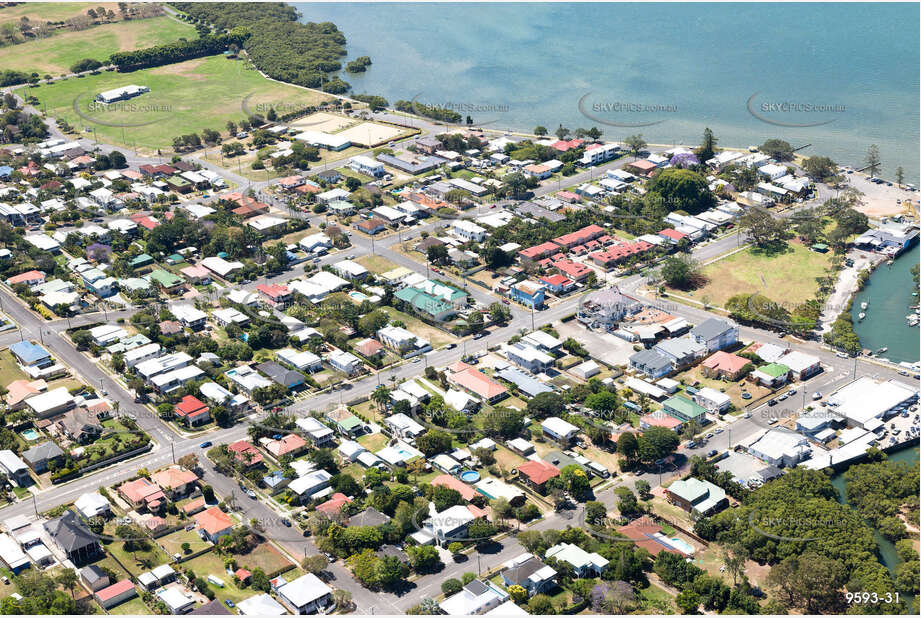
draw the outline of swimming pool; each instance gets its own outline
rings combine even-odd
[[[358,291],[352,291],[348,293],[350,297],[361,302],[368,299],[368,296]]]
[[[473,470],[463,470],[460,475],[461,480],[467,483],[474,483],[480,480],[480,474]]]
[[[668,539],[668,543],[683,553],[690,556],[694,555],[695,551],[694,547],[689,543],[677,537],[673,537]]]
[[[32,441],[39,439],[40,435],[34,428],[30,428],[22,432],[22,436],[27,440]]]

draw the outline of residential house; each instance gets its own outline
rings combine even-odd
[[[708,423],[706,415],[706,408],[681,395],[676,395],[663,402],[663,408],[665,412],[685,422],[695,420],[704,425]]]
[[[462,362],[457,362],[449,367],[450,374],[447,378],[448,382],[490,403],[495,403],[508,396],[508,391],[504,386],[477,369]]]
[[[509,291],[509,297],[514,300],[535,309],[542,307],[545,302],[545,297],[546,287],[542,284],[528,280],[524,280],[510,286]]]
[[[735,381],[742,377],[743,370],[750,362],[747,358],[720,350],[702,361],[700,365],[702,374],[706,377],[717,378]]]
[[[217,543],[221,537],[231,533],[234,523],[230,516],[223,512],[217,505],[199,513],[194,516],[199,532],[203,539],[209,540],[213,543]]]
[[[554,569],[548,566],[536,556],[530,553],[525,553],[506,562],[500,574],[506,588],[515,585],[523,587],[528,593],[529,597],[551,591],[557,585],[556,578],[557,573]]]
[[[502,605],[509,597],[508,593],[504,591],[489,581],[474,579],[464,586],[463,590],[440,602],[439,606],[442,612],[448,615],[458,616],[467,615],[482,615]]]
[[[36,474],[41,474],[47,471],[51,463],[58,463],[62,460],[64,453],[60,447],[55,443],[50,441],[46,441],[22,452],[22,458]]]
[[[555,361],[555,358],[535,347],[520,342],[506,347],[506,352],[509,360],[514,363],[524,368],[532,373],[541,373],[552,367]]]
[[[541,427],[544,434],[553,440],[557,442],[568,446],[579,432],[579,428],[558,417],[549,417],[541,423]]]
[[[727,411],[732,404],[730,396],[713,388],[705,387],[700,389],[692,395],[693,401],[699,405],[707,409],[708,412],[715,414],[721,414]]]
[[[162,489],[157,484],[146,478],[142,477],[135,480],[127,482],[118,487],[118,493],[130,504],[136,508],[146,507],[151,510],[157,510],[166,498],[166,496]]]
[[[559,476],[560,470],[551,464],[540,460],[531,460],[517,467],[519,478],[530,487],[543,495],[546,491],[546,482],[552,478]]]
[[[265,443],[265,448],[268,453],[278,461],[287,456],[296,457],[306,450],[308,442],[298,435],[294,434],[288,434],[279,439],[269,441]]]
[[[21,458],[15,454],[11,449],[0,450],[0,471],[6,474],[10,479],[14,480],[19,487],[24,487],[31,484],[31,478],[29,472],[29,468]]]
[[[129,579],[124,579],[116,583],[96,591],[93,596],[103,609],[107,610],[137,596],[137,591],[133,582]]]
[[[666,498],[669,502],[698,517],[712,514],[728,506],[728,502],[725,491],[713,483],[691,477],[691,478],[675,481],[665,489]]]
[[[600,576],[610,562],[595,552],[590,553],[571,543],[562,543],[548,549],[545,553],[545,558],[552,558],[570,565],[578,578],[587,578]]]
[[[196,426],[204,424],[211,420],[210,409],[207,405],[194,396],[186,395],[181,400],[174,408],[174,413],[176,417],[187,422],[192,426]]]
[[[700,343],[689,337],[684,338],[667,339],[656,344],[652,349],[669,360],[674,370],[679,370],[689,366],[706,353],[706,349],[705,344]]]
[[[332,589],[315,575],[310,572],[300,577],[279,587],[276,592],[280,601],[294,614],[301,615],[325,613],[325,609],[332,605]]]
[[[45,530],[58,547],[66,554],[67,558],[76,564],[83,564],[103,553],[97,536],[88,530],[72,511],[65,511],[63,515],[44,524]]]
[[[630,367],[651,379],[656,379],[667,376],[673,371],[672,360],[655,349],[646,349],[635,353],[629,357]]]
[[[179,500],[197,491],[198,476],[194,472],[178,467],[173,466],[156,472],[151,475],[151,481],[161,488],[168,498],[173,501]]]
[[[334,443],[334,431],[313,417],[305,417],[297,419],[296,425],[301,429],[316,448],[323,448],[332,446]]]
[[[228,445],[228,451],[233,454],[236,461],[243,463],[248,467],[255,467],[263,464],[263,456],[253,444],[245,440],[240,440]]]
[[[704,345],[707,353],[714,352],[738,344],[739,330],[737,326],[726,321],[715,318],[709,318],[691,330],[689,334],[690,338],[699,344]]]
[[[389,417],[384,420],[384,425],[392,431],[395,436],[408,440],[412,440],[425,433],[426,428],[405,414],[399,413]]]

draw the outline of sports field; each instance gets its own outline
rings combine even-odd
[[[0,48],[0,66],[11,67],[30,73],[35,72],[41,75],[49,74],[53,76],[69,73],[72,65],[78,61],[87,58],[105,62],[112,53],[119,51],[127,51],[174,42],[181,38],[196,39],[198,34],[192,26],[166,16],[99,25],[82,31],[59,30],[49,37]],[[6,12],[0,9],[0,18]]]
[[[243,61],[229,59],[223,56],[212,56],[129,73],[107,72],[97,75],[69,79],[31,89],[31,94],[39,99],[39,108],[44,108],[51,117],[62,118],[79,130],[95,129],[100,140],[149,154],[157,149],[171,150],[173,138],[184,134],[199,133],[207,127],[226,135],[227,120],[238,122],[246,117],[244,100],[250,105],[280,101],[315,105],[331,98],[323,93],[267,80]],[[132,84],[148,87],[150,91],[127,101],[107,106],[92,103],[97,93]]]

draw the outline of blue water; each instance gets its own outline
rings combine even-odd
[[[880,146],[884,177],[892,178],[897,165],[904,167],[907,182],[918,182],[919,151],[918,4],[647,4],[474,4],[294,3],[306,21],[333,21],[349,39],[349,58],[368,54],[374,63],[364,75],[342,74],[357,93],[381,94],[391,101],[414,98],[425,103],[461,103],[488,107],[493,111],[470,114],[478,124],[494,120],[493,127],[529,130],[540,123],[552,131],[561,123],[568,128],[599,126],[610,140],[639,132],[651,143],[698,143],[704,127],[711,126],[722,145],[744,147],[777,136],[796,146],[812,144],[803,154],[822,154],[848,165],[861,164],[870,143]],[[760,103],[788,101],[844,107],[842,112],[761,114],[788,123],[834,122],[817,127],[785,128],[763,123],[748,112],[747,101],[757,93],[753,107],[760,113]],[[618,103],[673,107],[658,113],[593,112],[593,104]],[[581,114],[578,101],[590,93],[583,108],[606,122],[635,124],[663,120],[655,126],[626,128],[604,125]]]
[[[862,290],[855,295],[851,312],[855,332],[858,336],[863,347],[875,351],[887,346],[887,351],[879,356],[898,362],[916,362],[921,360],[921,343],[919,339],[919,327],[909,327],[905,318],[912,311],[908,308],[919,303],[919,297],[911,294],[916,291],[910,271],[911,267],[919,262],[921,251],[916,243],[913,248],[899,256],[890,267],[885,263],[878,266]],[[868,302],[865,320],[859,321],[858,316],[863,302]]]

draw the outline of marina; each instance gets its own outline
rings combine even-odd
[[[918,298],[910,270],[919,260],[919,247],[917,243],[893,261],[891,265],[885,263],[876,268],[864,287],[855,295],[851,310],[854,328],[863,348],[871,350],[887,359],[897,363],[917,363],[921,357],[918,332],[913,328],[919,325]]]

